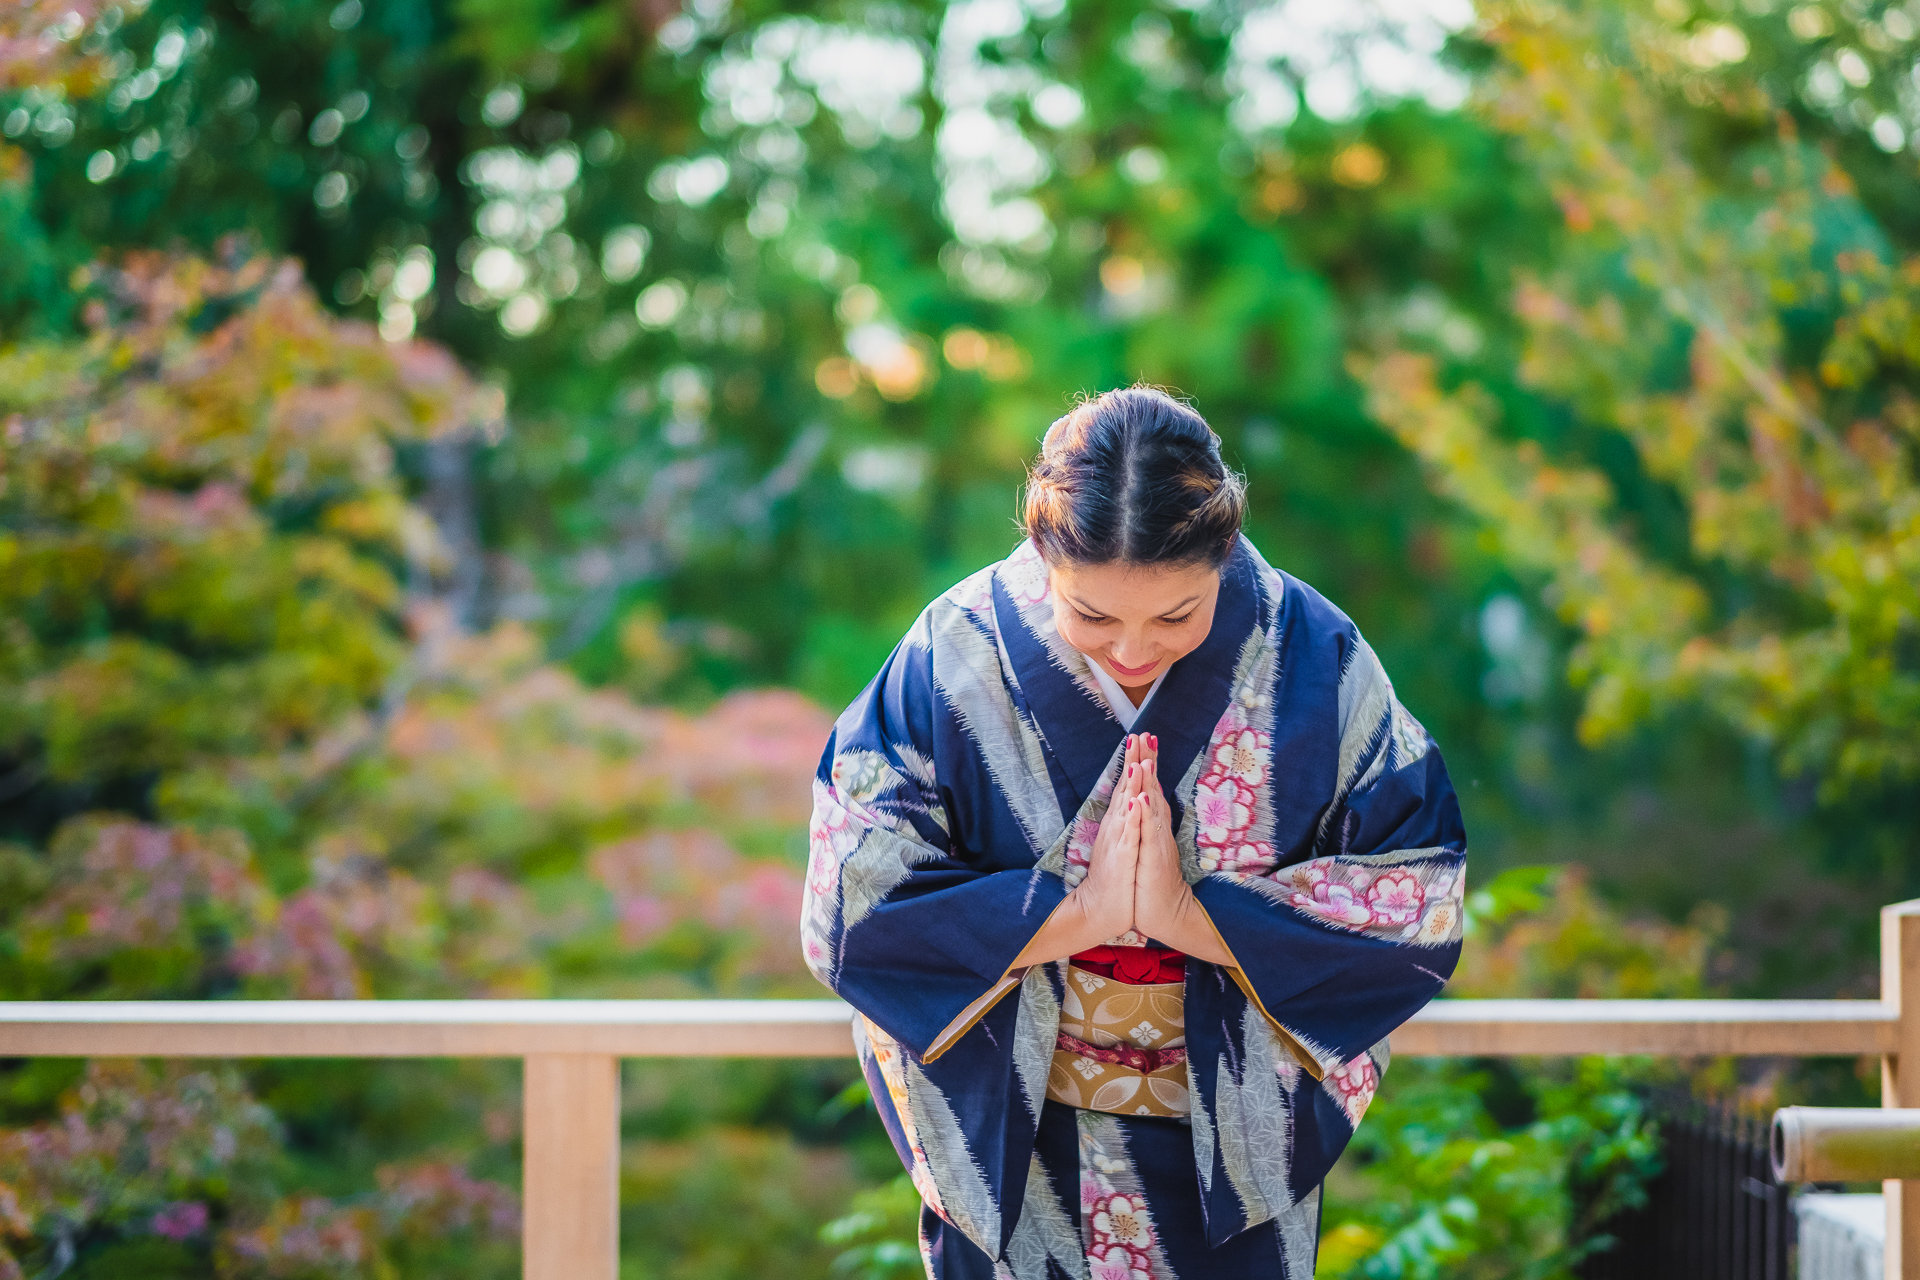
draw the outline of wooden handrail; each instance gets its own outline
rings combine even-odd
[[[849,1008],[837,1000],[374,1000],[370,1001],[0,1002],[0,1056],[309,1057],[524,1057],[547,1054],[590,1054],[617,1057],[850,1057]],[[1431,1004],[1391,1038],[1396,1056],[1529,1056],[1631,1054],[1671,1056],[1865,1056],[1894,1052],[1898,1011],[1878,1001],[1442,999]]]
[[[0,1002],[0,1057],[517,1057],[523,1059],[523,1275],[526,1280],[614,1280],[617,1270],[618,1060],[624,1057],[850,1057],[850,1008],[837,1000],[810,1000],[490,1000],[99,1002]],[[1392,1035],[1395,1056],[1535,1056],[1628,1054],[1674,1056],[1880,1056],[1891,1064],[1914,1038],[1917,1019],[1902,1023],[1899,976],[1911,973],[1908,989],[1920,986],[1920,902],[1887,909],[1888,935],[1905,964],[1891,964],[1885,1000],[1439,1000]],[[1901,1183],[1889,1183],[1889,1280],[1920,1275],[1902,1250],[1914,1250],[1920,1224],[1907,1222],[1920,1195],[1900,1196]]]
[[[524,1057],[546,1054],[594,1054],[612,1057],[851,1057],[850,1008],[838,1000],[555,1000],[416,1000],[0,1003],[0,1056],[313,1057]]]

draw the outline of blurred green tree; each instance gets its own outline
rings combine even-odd
[[[1582,732],[1602,741],[1675,704],[1696,700],[1775,751],[1784,769],[1817,778],[1827,799],[1906,786],[1920,778],[1920,749],[1910,729],[1920,711],[1920,411],[1910,389],[1920,350],[1920,259],[1903,245],[1906,219],[1880,219],[1858,192],[1841,149],[1816,146],[1801,133],[1802,95],[1750,52],[1760,37],[1678,6],[1565,4],[1485,9],[1495,63],[1482,88],[1483,107],[1553,187],[1566,227],[1553,269],[1519,280],[1513,302],[1526,334],[1519,380],[1546,407],[1511,412],[1475,382],[1443,378],[1432,359],[1409,349],[1364,365],[1376,412],[1430,464],[1443,486],[1490,527],[1509,562],[1546,580],[1554,606],[1579,635],[1572,670],[1587,692]],[[1837,40],[1834,14],[1808,6],[1787,16],[1791,36],[1823,44],[1803,92],[1821,106],[1822,73],[1846,62],[1861,86],[1873,79],[1862,52]],[[1887,47],[1904,12],[1889,9],[1885,27],[1857,18],[1866,48]],[[1869,116],[1873,140],[1891,150],[1905,144],[1904,126],[1886,114]],[[1910,162],[1893,185],[1913,191]]]
[[[1537,243],[1538,202],[1481,127],[1422,105],[1351,99],[1332,124],[1299,112],[1301,71],[1214,12],[1166,13],[1145,1],[1093,10],[981,5],[850,6],[814,17],[752,7],[589,6],[562,14],[528,0],[389,6],[293,0],[233,7],[162,1],[108,10],[72,42],[102,68],[98,94],[29,86],[0,118],[32,167],[11,234],[47,259],[7,289],[13,328],[72,324],[78,296],[63,282],[101,247],[212,243],[237,229],[303,261],[321,294],[397,338],[419,330],[509,394],[504,436],[475,431],[405,455],[449,546],[462,618],[524,617],[596,681],[631,670],[630,648],[676,654],[682,698],[751,678],[787,678],[830,701],[849,697],[929,592],[1006,549],[1019,463],[1071,394],[1144,377],[1195,392],[1257,484],[1256,535],[1303,574],[1382,616],[1406,616],[1402,680],[1428,689],[1441,722],[1471,717],[1451,696],[1478,657],[1468,616],[1477,602],[1431,589],[1450,551],[1438,507],[1341,375],[1342,329],[1422,282],[1442,281],[1469,306],[1490,301],[1499,256]]]
[[[0,853],[0,984],[42,995],[798,992],[790,934],[796,834],[823,719],[794,696],[739,693],[693,715],[636,706],[630,694],[705,709],[723,689],[775,680],[835,704],[857,689],[929,594],[1007,549],[1020,462],[1072,393],[1145,377],[1193,393],[1254,483],[1254,538],[1353,612],[1450,754],[1485,866],[1524,839],[1597,864],[1596,883],[1679,918],[1712,884],[1754,991],[1829,990],[1856,955],[1813,966],[1794,920],[1871,919],[1840,885],[1808,885],[1809,850],[1878,848],[1895,881],[1912,846],[1900,798],[1809,824],[1793,791],[1746,772],[1726,733],[1676,714],[1628,739],[1654,708],[1700,702],[1854,796],[1910,766],[1896,728],[1911,695],[1910,496],[1911,247],[1919,230],[1902,85],[1915,25],[1900,7],[1504,6],[1383,23],[1363,6],[1003,2],[826,5],[429,0],[35,0],[0,19]],[[510,1166],[512,1080],[483,1069],[250,1068],[232,1103],[264,1102],[285,1126],[259,1201],[180,1181],[82,1218],[48,1214],[65,1191],[21,1164],[0,1166],[0,1221],[35,1265],[68,1247],[126,1274],[436,1265],[396,1203],[419,1149],[470,1209]],[[1368,1274],[1422,1274],[1476,1249],[1549,1274],[1592,1240],[1586,1208],[1631,1194],[1644,1134],[1617,1081],[1438,1070],[1373,1119],[1377,1182],[1328,1244]],[[875,1136],[818,1114],[841,1078],[800,1068],[695,1077],[660,1067],[632,1079],[631,1219],[713,1272],[905,1262],[884,1191],[832,1242],[791,1241],[844,1187],[845,1160],[789,1138],[835,1137],[867,1159]],[[1499,978],[1559,989],[1698,965],[1704,929],[1671,954],[1571,888]],[[21,1150],[100,1105],[189,1087],[39,1064],[0,1071],[0,1113]],[[1581,751],[1553,660],[1571,642],[1599,750]],[[1448,1217],[1451,1187],[1486,1175],[1481,1218]],[[704,1176],[690,1162],[717,1120],[730,1126]],[[1529,607],[1545,581],[1564,631]],[[1806,432],[1765,386],[1828,426]],[[805,1178],[807,1197],[740,1183]]]
[[[219,263],[138,253],[89,273],[85,336],[0,347],[0,786],[0,986],[11,999],[799,991],[797,841],[824,716],[790,693],[737,693],[699,716],[643,708],[548,665],[523,627],[470,635],[449,624],[435,525],[405,494],[395,455],[408,441],[460,429],[495,406],[440,348],[391,340],[320,309],[294,264],[235,252]],[[467,1171],[509,1168],[514,1079],[483,1064],[403,1070],[296,1063],[217,1073],[151,1072],[48,1061],[7,1066],[0,1081],[0,1275],[80,1266],[93,1275],[339,1275],[512,1270],[515,1228],[511,1187]],[[734,1142],[740,1161],[783,1157],[790,1140],[751,1129]],[[803,1128],[807,1093],[838,1086],[799,1070],[786,1086]],[[806,1157],[823,1196],[841,1184],[843,1158]]]

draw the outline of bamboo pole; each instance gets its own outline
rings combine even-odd
[[[1892,1053],[1882,1057],[1882,1105],[1886,1108],[1920,1107],[1920,899],[1886,906],[1881,912],[1881,998],[1896,1014],[1895,1041]],[[1886,1218],[1884,1280],[1920,1280],[1920,1180],[1892,1180],[1883,1181]]]
[[[614,1056],[594,1054],[537,1054],[525,1058],[523,1084],[523,1280],[616,1280],[618,1259],[619,1063]]]
[[[1775,1179],[1782,1183],[1816,1181],[1860,1182],[1888,1179],[1920,1179],[1920,1108],[1826,1108],[1793,1106],[1778,1109],[1773,1120],[1770,1148]]]

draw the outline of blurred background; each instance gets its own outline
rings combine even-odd
[[[1021,466],[1071,397],[1144,378],[1191,396],[1250,481],[1255,543],[1352,614],[1448,757],[1473,839],[1471,935],[1457,995],[1872,996],[1876,907],[1920,890],[1920,4],[1861,0],[953,0],[690,0],[0,0],[0,998],[817,995],[796,948],[809,778],[829,724],[932,595],[1010,549]],[[362,1277],[516,1274],[519,1111],[515,1063],[85,1063],[0,1061],[0,1277]],[[1648,1097],[1675,1088],[1751,1106],[1875,1098],[1876,1064],[1401,1062],[1332,1183],[1321,1276],[1568,1276],[1660,1165]],[[627,1064],[622,1273],[631,1277],[914,1276],[913,1201],[849,1063]]]

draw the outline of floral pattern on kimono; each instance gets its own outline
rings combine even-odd
[[[1190,1124],[1164,1119],[1189,1137],[1200,1196],[1191,1238],[1210,1250],[1266,1222],[1311,1266],[1312,1241],[1301,1216],[1380,1085],[1388,1035],[1438,992],[1458,957],[1465,842],[1457,802],[1438,753],[1351,622],[1310,587],[1268,565],[1243,537],[1224,566],[1213,625],[1201,645],[1172,666],[1133,728],[1155,736],[1185,876],[1235,964],[1187,963],[1184,1005]],[[1067,977],[1064,961],[1017,971],[1012,962],[1080,878],[1119,773],[1124,735],[1081,656],[1054,629],[1045,562],[1024,542],[1006,560],[974,574],[927,607],[868,687],[837,720],[816,779],[802,945],[809,967],[861,1013],[860,1052],[882,1120],[933,1213],[1017,1280],[1043,1280],[1021,1226],[1028,1195]]]

